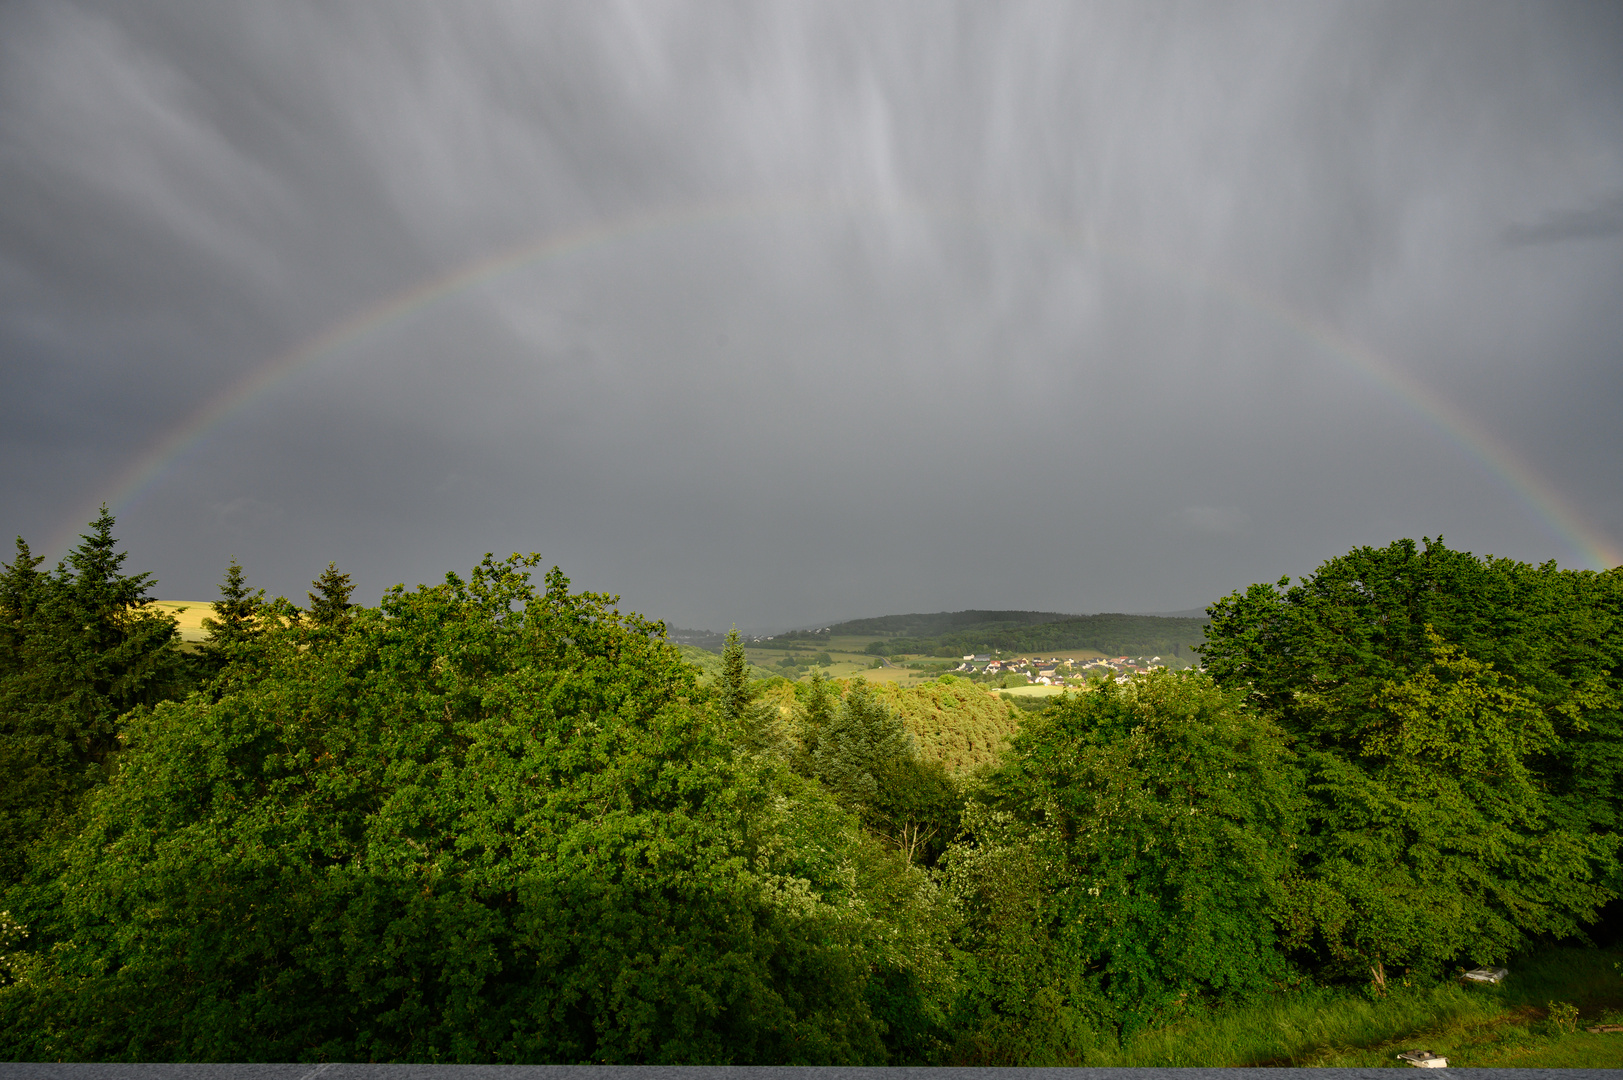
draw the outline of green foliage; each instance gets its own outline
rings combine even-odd
[[[874,832],[909,863],[934,867],[957,832],[964,805],[964,798],[960,786],[939,761],[926,761],[913,754],[886,757],[877,763],[873,773],[876,783],[875,795],[869,800],[866,822]]]
[[[757,691],[750,678],[750,670],[738,631],[734,627],[726,637],[720,673],[712,687],[718,702],[723,726],[739,747],[749,753],[768,756],[787,761],[793,752],[788,726],[775,705],[757,701]]]
[[[1571,1003],[1551,1000],[1547,1004],[1547,1018],[1550,1026],[1560,1033],[1570,1034],[1575,1032],[1577,1028],[1579,1009]]]
[[[1049,696],[1024,695],[1018,695],[1010,693],[1003,693],[999,695],[1000,699],[1015,709],[1026,712],[1042,712],[1052,703]]]
[[[683,660],[695,668],[700,674],[701,682],[710,683],[720,677],[723,669],[722,657],[718,654],[689,644],[676,645]],[[747,668],[749,679],[753,682],[772,679],[781,676],[779,672],[752,664]]]
[[[910,686],[894,683],[869,684],[870,691],[897,714],[914,739],[920,759],[940,762],[950,774],[963,775],[996,762],[1019,724],[1019,712],[970,681],[947,676]]]
[[[827,725],[821,732],[817,747],[812,755],[814,772],[840,803],[865,815],[870,814],[879,790],[879,778],[898,759],[914,757],[913,743],[897,715],[875,696],[864,680],[853,681]]]
[[[1386,683],[1367,712],[1357,754],[1340,754],[1317,748],[1307,751],[1313,839],[1304,844],[1300,938],[1312,940],[1340,970],[1360,972],[1374,965],[1401,965],[1437,971],[1456,957],[1479,963],[1502,962],[1537,933],[1572,937],[1610,895],[1592,880],[1593,864],[1601,853],[1589,839],[1550,825],[1546,800],[1528,763],[1555,741],[1549,720],[1489,665],[1477,663],[1433,634],[1431,666],[1402,681]]]
[[[969,1039],[1006,1048],[1008,1023],[1060,1040],[1039,1048],[1046,1061],[1085,1056],[1090,1033],[1113,1022],[1130,1030],[1194,997],[1239,998],[1272,988],[1288,973],[1277,939],[1300,821],[1301,792],[1282,734],[1197,673],[1161,674],[1063,697],[1017,735],[1005,766],[991,776],[964,818],[967,840],[946,852],[948,886],[961,909],[973,991],[964,1001]]]
[[[1499,961],[1534,935],[1573,935],[1620,886],[1617,827],[1623,790],[1623,736],[1616,678],[1623,665],[1623,576],[1575,573],[1449,551],[1440,541],[1359,549],[1329,561],[1301,584],[1256,585],[1215,605],[1203,659],[1218,682],[1244,691],[1252,705],[1295,735],[1307,771],[1310,821],[1293,940],[1345,974],[1396,962],[1435,968],[1456,958]]]
[[[737,725],[741,721],[750,703],[751,696],[748,684],[747,661],[739,633],[735,626],[728,633],[722,655],[722,669],[715,688],[724,720]]]
[[[432,588],[392,589],[376,609],[351,605],[349,579],[329,563],[304,612],[249,588],[240,564],[229,564],[198,660],[181,660],[172,620],[146,610],[147,575],[124,576],[106,510],[70,557],[47,574],[23,542],[0,576],[0,1028],[0,1059],[310,1060],[979,1065],[1342,1062],[1347,1041],[1401,1034],[1406,1015],[1480,1017],[1473,1002],[1590,1000],[1515,960],[1518,987],[1466,988],[1435,982],[1460,963],[1501,962],[1540,939],[1574,936],[1619,889],[1618,830],[1623,811],[1623,572],[1571,573],[1406,543],[1348,553],[1297,585],[1255,586],[1213,606],[1203,673],[1161,673],[1054,697],[1011,700],[951,674],[915,685],[789,679],[750,666],[736,629],[718,654],[667,644],[664,625],[619,612],[616,597],[573,592],[556,568],[532,587],[534,559],[492,560]],[[962,611],[878,620],[869,653],[1080,647],[1076,635],[1111,633],[1108,652],[1169,652],[1199,620]],[[833,637],[821,631],[781,637],[794,673]]]
[[[819,671],[814,671],[808,682],[795,684],[794,693],[799,712],[796,734],[800,771],[808,775],[815,774],[815,763],[826,733],[832,724],[839,705],[839,688]]]
[[[122,738],[120,718],[130,708],[181,691],[184,675],[172,617],[145,609],[151,575],[122,573],[125,554],[115,550],[114,520],[104,505],[91,530],[53,572],[39,573],[40,560],[19,537],[16,557],[0,576],[0,801],[0,885],[15,881],[22,872],[29,844],[72,815],[82,798],[110,772]]]
[[[352,609],[341,626],[268,625],[257,677],[143,711],[132,720],[123,768],[90,802],[81,830],[56,842],[8,907],[31,936],[0,993],[0,1057],[32,1059],[726,1062],[881,1062],[880,1024],[866,998],[870,974],[925,988],[935,980],[927,881],[855,871],[865,843],[827,799],[733,753],[708,722],[705,694],[654,625],[616,611],[611,597],[571,593],[557,570],[534,592],[520,560],[486,561],[468,579],[387,595],[379,609]]]
[[[1541,780],[1557,798],[1551,813],[1573,828],[1614,835],[1623,830],[1623,700],[1617,679],[1623,671],[1623,571],[1569,571],[1452,551],[1439,538],[1419,548],[1409,539],[1380,548],[1361,547],[1327,562],[1299,584],[1254,585],[1213,605],[1202,663],[1222,684],[1247,687],[1251,701],[1289,729],[1320,745],[1355,753],[1387,682],[1401,680],[1431,664],[1430,632],[1495,670],[1546,714],[1558,739],[1534,765]]]

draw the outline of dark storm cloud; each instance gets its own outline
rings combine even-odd
[[[1623,192],[1596,205],[1580,209],[1571,209],[1553,212],[1534,224],[1512,226],[1504,232],[1506,243],[1517,246],[1547,244],[1578,240],[1600,239],[1623,234]]]
[[[1455,4],[560,4],[220,5],[127,0],[19,3],[0,10],[0,444],[5,527],[41,542],[113,497],[137,564],[157,570],[164,595],[205,597],[232,554],[272,590],[292,593],[334,558],[373,595],[389,582],[432,580],[488,551],[538,550],[584,584],[681,623],[763,625],[942,607],[1176,610],[1364,544],[1429,533],[1478,551],[1592,564],[1623,537],[1618,469],[1623,202],[1623,21],[1610,6]],[[363,312],[415,289],[431,296],[324,349],[236,407],[127,493],[114,479],[242,382]],[[538,257],[458,290],[430,289],[480,261],[528,248]],[[1450,431],[1415,385],[1471,418],[1497,450]],[[1494,464],[1509,455],[1540,481],[1520,491]]]

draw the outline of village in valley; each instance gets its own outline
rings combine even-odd
[[[990,654],[969,654],[962,657],[962,663],[951,669],[954,673],[1006,680],[1010,677],[1025,677],[1027,685],[1048,686],[1083,685],[1087,680],[1102,677],[1119,681],[1167,666],[1160,655],[1148,657],[1083,658],[1069,657],[996,659]]]
[[[837,679],[861,678],[871,683],[913,685],[936,679],[965,680],[993,693],[1017,699],[1046,697],[1103,680],[1121,681],[1162,668],[1180,669],[1198,665],[1199,643],[1204,635],[1204,612],[1194,611],[1153,615],[1108,614],[1081,616],[1049,612],[969,610],[888,616],[802,629],[739,634],[753,678],[807,679],[815,673]],[[712,631],[668,628],[669,637],[692,663],[707,671],[716,665],[727,635]]]

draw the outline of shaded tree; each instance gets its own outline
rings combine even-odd
[[[342,622],[351,606],[349,599],[353,591],[350,575],[338,572],[334,563],[330,562],[325,571],[312,583],[315,591],[307,594],[309,604],[308,613],[315,623],[324,626],[332,626]]]
[[[815,774],[842,804],[857,810],[870,820],[872,809],[879,792],[879,777],[893,760],[914,757],[912,740],[896,713],[876,697],[863,679],[854,679],[823,732],[813,757]]]
[[[908,862],[928,866],[935,864],[957,832],[964,801],[960,788],[940,761],[923,761],[914,752],[881,759],[874,768],[875,792],[868,804],[867,820],[870,827]]]
[[[87,791],[103,780],[120,745],[122,715],[134,706],[182,692],[185,687],[174,618],[146,608],[152,575],[123,573],[126,554],[117,550],[113,517],[104,505],[90,530],[52,573],[38,573],[39,560],[19,537],[16,556],[0,577],[4,645],[0,654],[0,878],[7,882],[20,874],[28,846],[54,824],[69,816]]]

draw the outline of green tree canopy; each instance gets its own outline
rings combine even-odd
[[[866,812],[872,807],[879,792],[879,777],[893,761],[915,757],[913,741],[895,712],[877,698],[864,680],[855,678],[821,734],[813,760],[816,775],[843,805]]]
[[[1288,882],[1301,826],[1301,798],[1294,763],[1281,732],[1198,673],[1162,673],[1120,684],[1104,683],[1087,693],[1065,695],[1016,735],[1011,752],[965,814],[966,841],[947,851],[948,884],[963,913],[974,994],[968,998],[983,1028],[1015,1019],[1025,1029],[1073,1044],[1044,1052],[1074,1055],[1089,1026],[1138,1023],[1192,994],[1231,998],[1272,988],[1288,971],[1279,939],[1289,908]]]
[[[1316,801],[1324,821],[1336,820],[1353,804],[1351,783],[1365,790],[1361,802],[1393,806],[1386,778],[1398,760],[1460,776],[1460,798],[1487,799],[1478,809],[1567,858],[1580,846],[1590,857],[1588,876],[1614,894],[1623,890],[1618,848],[1623,816],[1623,570],[1573,572],[1449,550],[1440,539],[1355,549],[1326,563],[1298,584],[1254,585],[1215,604],[1201,659],[1220,684],[1245,691],[1250,702],[1295,736],[1324,787]],[[1541,871],[1548,893],[1520,896],[1512,922],[1524,933],[1555,931],[1592,909],[1592,900],[1554,867]],[[1455,712],[1430,717],[1428,730],[1447,732],[1450,749],[1404,755],[1400,748],[1413,745],[1418,703]],[[1519,747],[1493,787],[1474,782],[1457,762],[1490,753],[1504,755],[1509,744]],[[1377,844],[1366,850],[1370,873],[1378,876],[1397,851]],[[1405,740],[1387,740],[1400,701],[1411,720]],[[1471,724],[1458,719],[1466,699],[1484,703]],[[1501,956],[1516,935],[1495,932],[1490,950]],[[1504,882],[1519,869],[1481,870],[1485,882]],[[1425,875],[1423,863],[1409,862],[1407,873]],[[1460,917],[1462,925],[1476,925],[1480,911]],[[1501,800],[1512,799],[1521,809],[1510,815]],[[1513,744],[1505,742],[1507,730],[1523,732]]]
[[[1362,972],[1398,964],[1437,972],[1455,959],[1480,964],[1505,961],[1534,935],[1574,936],[1611,894],[1595,880],[1607,859],[1601,837],[1571,832],[1552,823],[1547,798],[1531,764],[1556,742],[1553,727],[1543,712],[1505,677],[1432,634],[1430,664],[1404,679],[1385,682],[1364,709],[1357,750],[1305,748],[1312,836],[1303,842],[1298,938],[1322,951],[1335,970]]]
[[[891,874],[881,895],[850,870],[872,860],[848,818],[816,790],[734,751],[713,722],[709,696],[654,625],[617,611],[612,597],[573,592],[555,569],[539,592],[527,583],[528,561],[486,559],[468,579],[387,595],[379,609],[355,608],[338,628],[279,621],[265,628],[257,677],[143,711],[132,722],[124,766],[89,804],[81,832],[63,838],[6,904],[31,935],[0,995],[0,1055],[14,1058],[817,1063],[883,1060],[882,1027],[865,995],[871,978],[925,981],[940,959],[917,905],[930,902],[921,882]]]

